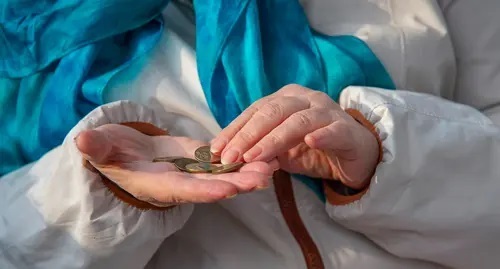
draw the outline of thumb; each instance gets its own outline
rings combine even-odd
[[[331,151],[339,158],[347,160],[355,160],[357,156],[356,155],[356,148],[354,140],[353,134],[350,127],[345,123],[341,121],[337,121],[327,126],[319,129],[305,136],[304,141],[308,146],[314,149],[325,150]]]
[[[359,128],[354,128],[345,122],[337,121],[323,128],[317,130],[309,134],[305,138],[306,144],[312,148],[327,150],[333,153],[337,161],[337,167],[341,181],[349,187],[359,189],[365,186],[369,181],[375,169],[378,155],[377,142],[375,138],[365,127],[359,125]],[[356,124],[354,127],[358,127]]]
[[[357,189],[362,188],[365,184],[365,176],[357,175],[364,169],[360,169],[359,157],[356,148],[354,135],[350,128],[344,122],[337,121],[327,126],[317,130],[307,135],[304,139],[305,143],[310,147],[316,149],[323,150],[327,152],[333,153],[332,159],[336,160],[336,164],[332,168],[339,180],[348,186]]]
[[[85,159],[92,162],[101,164],[106,162],[112,151],[112,143],[108,137],[103,131],[95,130],[85,130],[80,133],[75,139],[76,145],[78,149],[82,154]]]

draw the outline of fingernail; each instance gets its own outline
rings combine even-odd
[[[221,161],[222,164],[227,164],[234,163],[239,157],[239,152],[233,149],[228,149],[223,155]]]
[[[251,149],[244,154],[243,157],[246,162],[249,162],[253,160],[259,156],[262,152],[262,148],[258,147]]]
[[[226,144],[222,141],[220,140],[216,140],[211,143],[210,151],[213,153],[220,153],[225,145]]]
[[[225,199],[231,199],[237,196],[237,193],[236,193],[232,195],[230,195],[225,197]]]

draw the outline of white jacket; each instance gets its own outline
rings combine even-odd
[[[173,6],[166,9],[168,29],[153,58],[135,82],[128,85],[109,85],[107,98],[110,103],[93,111],[72,129],[63,144],[33,163],[0,179],[0,269],[47,268],[147,268],[151,269],[194,268],[298,268],[499,268],[500,260],[500,169],[500,26],[498,19],[500,4],[497,0],[470,1],[462,0],[435,2],[431,1],[303,0],[303,5],[314,28],[328,34],[355,34],[365,40],[384,63],[400,90],[394,91],[373,88],[349,87],[342,92],[341,107],[358,109],[375,126],[382,140],[383,158],[366,193],[355,199],[329,195],[326,205],[300,181],[292,180],[293,197],[285,184],[213,204],[186,204],[164,211],[144,211],[121,202],[103,184],[99,176],[84,168],[73,139],[78,132],[105,124],[135,121],[150,123],[175,135],[184,135],[207,141],[221,131],[207,107],[197,76],[193,47],[193,28]],[[296,240],[280,208],[280,200],[284,211],[298,210],[300,217],[292,218],[295,223],[303,222],[307,233]],[[308,233],[314,245],[304,245]],[[277,198],[276,192],[288,195],[286,199]],[[313,254],[316,248],[319,253],[320,260]],[[112,102],[125,99],[134,101]]]

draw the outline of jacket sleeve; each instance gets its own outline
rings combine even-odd
[[[361,233],[389,252],[401,257],[430,261],[452,268],[496,268],[500,262],[500,209],[498,197],[500,190],[500,121],[495,123],[488,117],[471,107],[455,103],[430,95],[411,92],[358,87],[350,87],[343,91],[340,102],[343,107],[357,110],[373,125],[381,140],[383,156],[366,192],[358,198],[355,194],[349,202],[347,196],[327,195],[327,211],[331,218],[348,228]]]
[[[129,268],[143,268],[155,252],[163,240],[181,228],[192,213],[193,205],[187,204],[161,210],[142,210],[123,202],[108,189],[99,175],[82,166],[82,158],[75,145],[74,138],[81,131],[109,123],[139,122],[162,128],[165,121],[160,119],[154,112],[143,107],[129,102],[116,102],[98,108],[92,112],[72,129],[61,146],[49,152],[38,161],[7,175],[0,179],[0,262],[0,268],[6,269],[17,268]]]

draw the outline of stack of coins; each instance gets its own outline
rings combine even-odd
[[[243,166],[243,162],[238,162],[224,165],[220,164],[220,157],[212,154],[209,146],[202,146],[195,151],[194,155],[196,159],[187,158],[180,156],[159,157],[154,159],[153,158],[153,162],[169,162],[174,164],[179,170],[190,173],[202,173],[221,174],[226,173],[233,172],[239,169]]]

